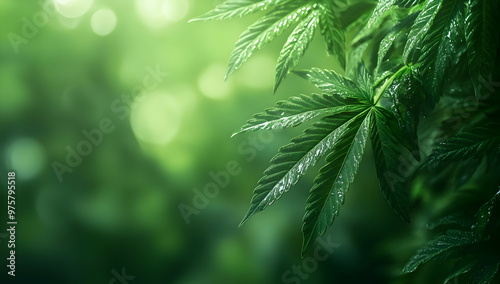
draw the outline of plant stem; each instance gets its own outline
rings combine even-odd
[[[377,105],[383,94],[386,90],[392,83],[396,78],[398,78],[404,73],[408,70],[409,66],[405,65],[402,67],[385,82],[383,86],[379,89],[374,98],[374,105]]]

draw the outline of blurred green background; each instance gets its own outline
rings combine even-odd
[[[286,35],[257,53],[224,84],[223,80],[227,60],[240,33],[260,15],[223,22],[187,23],[189,19],[208,11],[221,1],[193,0],[70,0],[28,1],[0,0],[0,146],[2,183],[6,184],[8,171],[16,171],[16,278],[6,276],[7,248],[5,229],[0,230],[1,283],[283,283],[396,283],[405,261],[425,239],[415,235],[420,224],[418,219],[411,225],[404,224],[390,209],[379,190],[369,149],[340,215],[324,238],[339,245],[324,261],[311,262],[314,249],[305,264],[310,271],[300,277],[286,272],[305,263],[300,257],[302,217],[308,192],[317,167],[277,203],[238,229],[238,225],[248,208],[254,187],[277,149],[302,130],[246,134],[229,138],[251,115],[293,95],[315,92],[314,88],[291,74],[274,96],[272,90],[275,63]],[[336,62],[326,55],[323,41],[317,36],[299,67],[333,68]],[[214,185],[214,174],[222,180],[222,186],[197,209],[193,203],[197,191]],[[1,196],[0,227],[6,228],[6,188]],[[86,154],[68,166],[67,153],[79,150]],[[179,208],[185,205],[196,209],[187,222]],[[109,133],[96,134],[104,122]],[[232,175],[223,174],[227,167],[236,168]],[[87,132],[99,143],[90,144]]]

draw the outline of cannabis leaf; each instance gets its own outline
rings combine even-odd
[[[428,158],[421,168],[429,168],[433,169],[441,165],[446,162],[455,161],[482,156],[487,154],[496,155],[500,154],[500,141],[499,124],[492,124],[483,127],[479,126],[467,131],[461,132],[436,147],[432,154]]]
[[[460,221],[455,223],[456,217],[448,217],[452,222],[444,222],[448,224],[457,224],[460,228],[447,231],[443,234],[430,241],[412,257],[403,269],[403,273],[409,273],[415,271],[420,265],[425,263],[446,253],[450,256],[460,256],[449,273],[444,282],[445,283],[451,279],[470,272],[470,283],[491,283],[498,271],[500,263],[500,259],[496,252],[491,252],[491,248],[497,240],[492,240],[493,228],[493,223],[499,224],[498,215],[500,208],[500,187],[499,191],[487,202],[480,207],[477,211],[474,218],[473,225],[469,227],[463,225]]]
[[[459,259],[455,265],[452,270],[443,282],[444,283],[450,283],[449,281],[466,273],[473,269],[476,264],[476,262],[470,261],[460,261]]]
[[[242,226],[251,216],[272,204],[276,200],[280,198],[283,193],[288,191],[305,173],[308,168],[312,166],[324,155],[329,152],[331,147],[337,143],[348,129],[350,123],[356,113],[347,113],[327,117],[316,123],[310,128],[306,130],[304,134],[293,139],[290,144],[280,148],[279,152],[271,161],[271,166],[264,173],[264,177],[259,181],[251,202],[251,207],[241,223]]]
[[[326,4],[320,4],[321,12],[319,18],[319,24],[321,33],[325,40],[327,48],[327,52],[331,55],[335,55],[340,64],[342,68],[345,68],[346,61],[345,54],[345,35],[338,17],[335,16],[333,4],[330,3]]]
[[[238,16],[240,17],[262,10],[271,10],[241,34],[230,57],[225,77],[225,81],[236,70],[242,66],[252,55],[255,51],[260,49],[276,38],[293,25],[298,23],[281,50],[276,69],[274,88],[274,93],[286,77],[297,65],[304,54],[313,38],[316,27],[319,25],[320,31],[327,45],[328,54],[335,55],[341,66],[345,68],[345,35],[340,21],[335,11],[337,7],[335,2],[315,0],[302,1],[292,0],[228,0],[202,16],[193,19],[189,22],[230,19]]]
[[[396,0],[395,5],[397,5],[401,7],[409,8],[417,5],[423,2],[425,0]]]
[[[377,67],[381,65],[384,58],[387,54],[389,50],[393,45],[396,38],[397,38],[408,30],[414,22],[418,15],[418,13],[413,13],[392,28],[382,40],[380,43],[379,47],[377,63]]]
[[[256,114],[233,135],[253,131],[290,128],[312,121],[302,135],[294,138],[275,155],[255,188],[250,207],[241,224],[276,201],[297,183],[311,167],[325,160],[309,191],[302,228],[303,237],[302,256],[316,239],[325,232],[338,214],[356,174],[369,138],[372,146],[375,167],[381,191],[394,211],[405,221],[410,221],[410,200],[408,193],[413,186],[411,179],[422,174],[421,169],[434,170],[441,167],[452,170],[452,174],[443,171],[438,178],[415,182],[441,187],[437,181],[449,176],[453,180],[445,187],[457,191],[465,182],[478,190],[490,185],[492,173],[499,170],[500,144],[500,124],[492,122],[499,113],[497,96],[483,96],[483,86],[492,92],[485,79],[492,81],[499,73],[497,66],[499,51],[500,2],[487,0],[366,0],[352,2],[328,0],[226,0],[215,9],[191,21],[222,20],[245,16],[260,11],[264,15],[241,34],[230,57],[226,74],[226,79],[256,52],[291,28],[290,33],[279,54],[275,72],[274,93],[292,71],[320,90],[321,94],[290,96],[273,107]],[[470,210],[454,212],[430,224],[428,228],[442,232],[416,253],[404,268],[405,274],[414,271],[422,264],[436,258],[451,260],[456,256],[465,256],[453,262],[445,281],[469,274],[471,283],[489,283],[497,277],[500,260],[488,247],[498,241],[500,225],[498,204],[500,198],[498,193],[480,207],[469,200]],[[340,63],[340,70],[312,68],[301,70],[296,69],[313,39],[317,28],[326,43],[326,52]],[[461,116],[461,129],[466,129],[440,144],[434,143],[449,133],[433,133],[449,115],[450,105],[466,107],[472,93],[483,102],[452,117]],[[399,172],[403,160],[410,156],[418,164],[421,153],[426,154],[433,151],[412,176]],[[420,185],[414,186],[421,192],[429,187]],[[445,167],[454,162],[458,167]]]
[[[300,23],[289,37],[281,52],[276,69],[276,76],[274,90],[275,93],[281,83],[292,69],[298,64],[300,59],[304,54],[309,45],[312,40],[317,23],[318,20],[316,14],[311,14]]]
[[[264,10],[271,6],[277,2],[276,0],[229,0],[219,5],[214,9],[201,16],[195,18],[189,21],[192,22],[201,21],[222,20],[230,19],[236,17],[242,17],[254,13],[258,11]]]
[[[500,189],[493,197],[491,200],[482,205],[475,215],[475,222],[473,226],[472,225],[472,230],[474,234],[478,239],[487,240],[490,238],[491,234],[490,230],[490,226],[492,218],[492,215],[497,208],[499,208],[500,200]]]
[[[292,2],[279,5],[279,9],[274,10],[253,24],[243,33],[235,44],[235,48],[230,57],[225,79],[226,79],[246,61],[252,54],[255,50],[259,49],[280,35],[293,24],[303,19],[309,15],[313,8],[313,4],[307,3],[307,4]]]
[[[365,26],[362,30],[352,41],[357,42],[361,40],[372,33],[378,28],[387,15],[389,10],[393,8],[396,0],[379,0],[376,7],[373,11],[371,16]]]
[[[392,101],[391,110],[395,115],[395,119],[402,133],[400,143],[406,147],[417,160],[420,160],[420,155],[418,142],[417,129],[420,118],[426,111],[427,107],[432,100],[422,88],[420,83],[415,78],[413,74],[413,70],[410,68],[407,73],[402,74],[399,78],[395,79],[393,83],[388,89],[388,96]]]
[[[381,107],[374,108],[375,120],[371,133],[372,145],[375,158],[377,174],[379,178],[381,188],[385,197],[388,201],[390,205],[402,219],[408,222],[410,221],[409,210],[409,203],[408,198],[404,184],[405,179],[401,176],[402,174],[396,171],[399,167],[401,154],[400,147],[400,142],[403,136],[397,124],[394,115],[389,111]]]
[[[429,261],[429,260],[455,248],[458,248],[472,244],[476,241],[471,231],[467,231],[453,230],[449,230],[443,235],[441,235],[432,240],[428,243],[422,248],[418,250],[416,254],[412,257],[403,269],[403,273],[409,273],[415,271],[420,265]]]
[[[423,9],[419,14],[414,23],[410,31],[403,53],[403,61],[406,65],[415,60],[412,57],[416,50],[418,46],[423,40],[433,23],[434,18],[439,10],[441,6],[442,2],[441,0],[429,0],[426,5]]]
[[[310,70],[301,70],[295,71],[296,74],[307,80],[313,84],[322,91],[326,93],[334,93],[339,95],[345,98],[351,98],[358,97],[362,92],[354,82],[349,79],[338,74],[332,70],[322,70],[317,68],[313,68]]]
[[[327,163],[320,171],[320,173],[315,180],[308,199],[302,229],[304,236],[302,251],[302,256],[310,246],[311,242],[323,234],[332,223],[339,212],[339,208],[344,202],[345,194],[353,181],[362,158],[369,131],[372,124],[372,112],[367,110],[354,117],[337,143],[333,145],[332,152],[326,159]]]
[[[468,0],[466,3],[465,32],[467,45],[469,68],[471,77],[475,90],[476,98],[479,98],[481,94],[481,78],[486,78],[492,72],[499,43],[499,38],[500,30],[498,29],[499,23],[498,16],[499,8],[498,1],[480,0]]]
[[[320,95],[316,94],[309,95],[302,95],[298,97],[293,97],[285,101],[279,101],[276,107],[265,110],[265,112],[256,114],[238,131],[233,134],[233,136],[237,134],[249,131],[254,131],[270,129],[280,129],[297,126],[306,121],[322,115],[331,115],[349,112],[357,112],[361,111],[358,100],[354,98],[342,98],[337,95],[325,94]]]
[[[442,87],[443,79],[449,67],[455,53],[457,53],[457,48],[463,27],[463,21],[461,12],[463,9],[463,1],[459,0],[443,0],[440,8],[433,20],[432,25],[425,36],[424,42],[419,60],[423,70],[422,74],[428,88],[433,96],[436,102],[442,93]]]

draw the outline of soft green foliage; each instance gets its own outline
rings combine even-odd
[[[472,232],[466,231],[453,230],[449,230],[443,235],[439,236],[427,244],[422,248],[418,250],[416,254],[412,257],[403,270],[404,273],[414,272],[418,267],[420,265],[431,260],[431,259],[451,250],[465,246],[470,245],[474,242],[474,238]]]
[[[468,57],[471,79],[473,80],[476,97],[481,96],[481,78],[486,78],[492,72],[498,46],[498,39],[500,32],[498,26],[492,24],[498,16],[498,1],[482,0],[466,0],[465,35],[468,48]]]
[[[467,131],[462,132],[444,142],[436,147],[422,167],[430,167],[435,168],[445,163],[452,161],[457,161],[467,159],[472,157],[479,158],[484,155],[492,155],[492,156],[500,154],[500,125],[495,123],[483,126],[479,126]]]
[[[412,257],[403,270],[403,272],[408,273],[415,271],[420,265],[425,263],[446,253],[451,257],[457,257],[466,252],[469,261],[457,261],[448,276],[444,282],[466,273],[470,272],[470,276],[469,283],[490,283],[498,272],[500,261],[500,257],[497,251],[490,251],[497,246],[498,240],[498,228],[500,224],[500,189],[492,198],[478,209],[471,226],[458,226],[452,222],[447,224],[453,224],[457,229],[450,230],[430,241]]]
[[[403,220],[410,222],[410,212],[412,180],[438,168],[445,168],[457,191],[470,180],[479,180],[493,169],[497,169],[500,152],[499,124],[492,123],[499,112],[495,78],[499,71],[494,64],[498,57],[498,2],[485,0],[402,0],[354,1],[342,4],[332,0],[233,1],[229,0],[199,19],[224,19],[248,14],[258,9],[270,11],[243,33],[230,57],[227,76],[237,69],[256,51],[296,23],[280,54],[277,65],[274,92],[291,71],[318,87],[322,94],[303,95],[279,102],[277,106],[256,115],[235,134],[250,131],[295,127],[308,120],[317,119],[305,132],[280,149],[254,191],[250,209],[241,224],[273,203],[298,182],[308,169],[325,157],[325,163],[314,180],[307,202],[302,226],[303,238],[302,254],[306,253],[314,240],[325,233],[332,224],[355,177],[368,143],[372,145],[375,168],[383,195],[394,210]],[[421,265],[435,258],[448,260],[463,253],[465,258],[457,262],[445,281],[469,273],[472,283],[488,283],[493,281],[499,265],[498,258],[487,251],[475,251],[469,248],[484,248],[484,242],[498,241],[498,193],[478,210],[472,222],[465,212],[458,211],[431,224],[430,229],[449,228],[418,251],[405,267],[404,272],[413,272]],[[328,54],[334,55],[343,70],[324,70],[320,69],[294,70],[310,44],[317,26],[326,43]],[[472,102],[472,107],[462,109],[460,115],[454,115],[456,106]],[[415,162],[406,173],[401,170],[405,158]],[[498,178],[493,181],[495,187],[500,184]],[[357,8],[359,4],[370,8]],[[458,122],[449,126],[451,120]]]

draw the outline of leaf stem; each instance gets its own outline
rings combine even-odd
[[[408,70],[409,66],[405,65],[402,67],[385,82],[383,86],[379,89],[374,98],[374,105],[377,105],[383,94],[386,90],[392,83],[394,80],[398,78]]]

